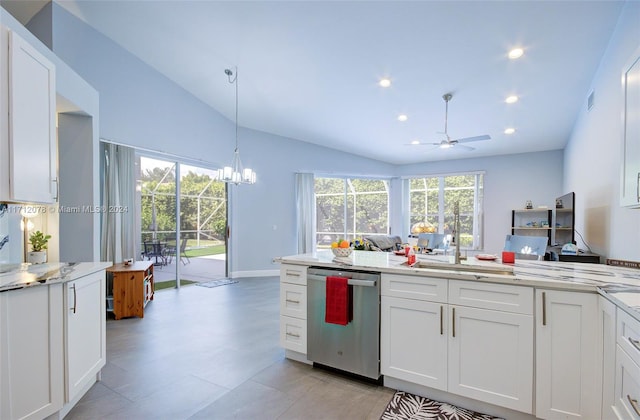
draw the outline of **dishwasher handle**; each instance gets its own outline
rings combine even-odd
[[[356,286],[373,287],[377,287],[377,280],[368,280],[348,278],[348,285]],[[327,277],[311,274],[307,274],[307,280],[312,280],[325,282]]]

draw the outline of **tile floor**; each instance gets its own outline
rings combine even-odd
[[[378,419],[395,391],[390,389],[354,381],[284,358],[284,351],[279,345],[279,279],[274,277],[240,279],[239,283],[212,288],[189,285],[178,291],[172,289],[159,291],[145,309],[145,319],[133,318],[107,321],[107,364],[103,370],[102,381],[94,385],[65,419],[300,419]]]

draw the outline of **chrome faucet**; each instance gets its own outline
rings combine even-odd
[[[452,237],[455,244],[455,254],[454,258],[455,264],[460,264],[461,257],[460,252],[460,243],[459,239],[460,225],[459,201],[455,201],[454,204],[454,228]]]

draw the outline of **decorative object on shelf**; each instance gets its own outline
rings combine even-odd
[[[36,231],[29,236],[29,242],[32,248],[32,251],[28,252],[27,258],[27,262],[34,264],[46,263],[47,259],[47,252],[46,254],[47,244],[48,241],[51,237],[51,235],[45,235],[40,231]]]
[[[532,201],[530,200],[526,200],[525,208],[528,209],[533,209]]]
[[[411,227],[411,234],[428,233],[432,233],[436,232],[436,228],[430,223],[426,221],[424,222],[419,222],[415,224]]]
[[[560,198],[556,199],[556,208],[560,209],[563,208],[563,203],[562,199],[558,199]]]
[[[218,180],[237,185],[240,184],[254,184],[256,181],[256,174],[252,169],[243,167],[239,154],[238,139],[238,71],[236,66],[235,73],[229,69],[225,69],[225,73],[228,78],[230,84],[235,84],[235,147],[233,159],[231,166],[227,166],[217,171],[217,178]]]

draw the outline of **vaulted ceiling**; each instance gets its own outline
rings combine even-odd
[[[241,126],[317,144],[387,162],[399,164],[560,149],[564,148],[579,112],[586,108],[591,82],[625,3],[621,1],[294,1],[93,1],[65,0],[57,3],[229,118],[234,120],[234,91],[223,71],[238,66],[239,122]],[[444,150],[432,145],[407,145],[413,141],[432,143],[442,141],[445,121],[445,92],[454,95],[449,103],[448,132],[452,139],[488,134],[492,139],[467,143],[474,151],[456,147]],[[508,52],[518,46],[525,52],[519,59],[508,59]],[[392,86],[384,88],[377,84],[382,77],[389,77]],[[510,105],[504,102],[507,96],[518,95],[518,101]],[[3,6],[12,13],[13,1],[2,1]],[[503,133],[509,127],[516,129],[512,135]],[[396,119],[401,113],[408,117],[404,122]],[[598,95],[594,92],[594,106],[598,106]]]

